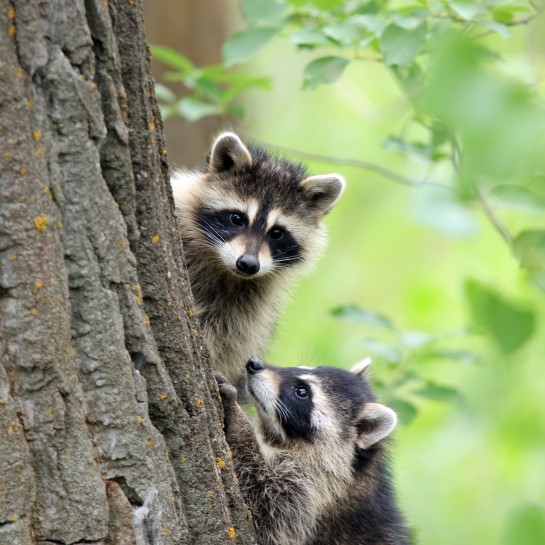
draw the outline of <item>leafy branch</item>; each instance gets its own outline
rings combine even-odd
[[[499,217],[496,206],[545,211],[545,167],[543,154],[545,118],[545,100],[538,89],[503,74],[501,56],[482,39],[493,32],[504,39],[510,37],[512,28],[533,24],[543,12],[544,6],[528,0],[510,1],[461,2],[449,0],[430,6],[425,2],[412,6],[388,3],[381,0],[340,2],[336,0],[239,0],[247,27],[233,34],[223,46],[223,64],[198,68],[180,54],[159,46],[153,48],[154,57],[170,67],[166,82],[181,82],[193,94],[180,98],[164,85],[157,88],[164,116],[180,115],[193,120],[212,115],[243,115],[239,96],[247,90],[270,87],[269,78],[249,74],[234,68],[249,60],[274,39],[287,39],[296,49],[317,53],[302,71],[302,88],[308,90],[338,81],[351,62],[368,61],[382,64],[398,85],[411,116],[404,134],[388,136],[384,143],[385,148],[428,164],[430,172],[448,172],[446,179],[416,179],[394,171],[380,164],[357,158],[333,157],[285,147],[277,148],[304,158],[364,169],[402,186],[441,189],[449,202],[458,207],[471,203],[478,205],[489,222],[505,241],[539,288],[545,289],[545,244],[541,244],[541,228],[512,233]]]

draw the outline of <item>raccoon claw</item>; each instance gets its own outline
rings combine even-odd
[[[214,378],[216,381],[218,385],[226,383],[228,384],[229,383],[227,379],[224,375],[217,371],[214,371],[213,374]]]
[[[221,383],[223,384],[219,384],[219,388],[221,397],[223,402],[234,403],[237,399],[237,389],[230,384],[226,383]]]

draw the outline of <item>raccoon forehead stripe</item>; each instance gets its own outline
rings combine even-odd
[[[238,197],[234,195],[225,194],[219,195],[214,194],[207,196],[204,200],[206,207],[215,210],[226,210],[230,209],[235,210],[243,210],[247,207],[244,201]]]
[[[321,385],[321,382],[319,378],[314,375],[310,374],[302,374],[297,376],[297,378],[308,383],[312,385],[319,386]],[[312,368],[310,367],[305,368],[311,370]],[[302,368],[304,367],[299,367]]]
[[[256,217],[257,213],[259,209],[259,203],[254,199],[249,199],[246,204],[245,209],[245,211],[248,217],[249,224],[252,225]]]
[[[234,210],[242,212],[246,214],[250,223],[252,223],[257,213],[259,206],[258,202],[254,199],[241,199],[239,196],[231,194],[223,194],[221,195],[211,195],[206,200],[206,206],[211,209],[219,211],[222,210]]]
[[[271,229],[277,222],[282,212],[278,209],[272,209],[269,213],[267,217],[266,229],[267,231]],[[286,227],[286,222],[283,222],[282,226]]]

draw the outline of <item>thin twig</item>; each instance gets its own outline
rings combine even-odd
[[[544,8],[538,9],[532,14],[525,18],[513,21],[500,23],[501,24],[508,27],[514,27],[528,24],[534,20],[543,12]],[[492,29],[489,29],[473,36],[471,39],[477,40],[495,33],[496,31]],[[479,23],[479,21],[475,21],[475,23]]]
[[[378,164],[362,160],[351,158],[344,158],[319,154],[305,151],[285,146],[271,145],[260,140],[261,144],[267,147],[272,148],[304,158],[321,162],[354,167],[373,172],[389,180],[402,185],[412,187],[421,187],[425,186],[438,187],[446,190],[453,191],[454,189],[449,186],[424,180],[418,180],[407,177],[385,168]]]
[[[504,226],[489,205],[481,191],[477,189],[476,193],[484,213],[488,219],[495,229],[506,242],[512,248],[513,241],[513,237],[509,230]]]

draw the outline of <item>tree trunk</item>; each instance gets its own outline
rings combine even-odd
[[[0,545],[75,544],[131,545],[255,543],[252,524],[240,495],[219,421],[221,410],[206,348],[199,334],[175,220],[161,122],[155,100],[139,0],[0,0]]]

